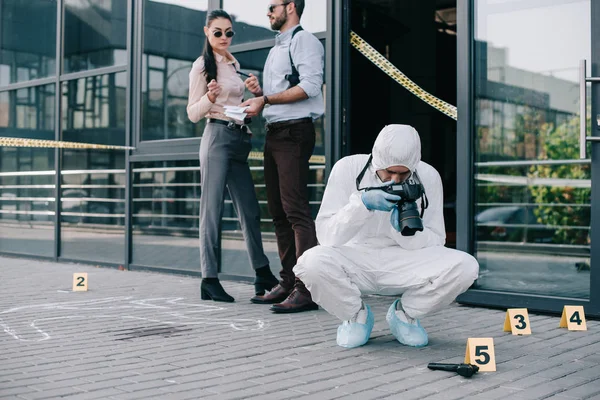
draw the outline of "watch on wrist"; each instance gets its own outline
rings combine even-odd
[[[270,104],[267,96],[265,94],[263,97],[264,105]]]

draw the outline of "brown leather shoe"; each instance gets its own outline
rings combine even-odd
[[[290,294],[291,290],[286,289],[279,284],[277,284],[270,292],[263,296],[255,296],[250,299],[251,302],[255,304],[272,304],[279,303],[285,300]]]
[[[294,313],[306,311],[316,310],[318,309],[318,305],[312,301],[310,295],[305,294],[301,292],[296,289],[294,289],[290,295],[282,302],[278,304],[273,304],[270,308],[270,310],[276,313]]]

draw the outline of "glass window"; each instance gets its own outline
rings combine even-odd
[[[21,254],[27,254],[53,257],[54,253],[55,180],[54,164],[54,149],[41,148],[9,147],[0,147],[0,251]]]
[[[120,263],[124,261],[125,159],[124,152],[117,150],[62,150],[62,165],[61,256],[74,259]],[[66,141],[100,144],[125,145],[125,111],[126,73],[117,73],[90,77],[64,82],[62,88],[62,138]]]
[[[113,145],[125,145],[125,135],[126,85],[126,72],[88,77],[64,82],[62,86],[62,140],[76,142]]]
[[[64,73],[74,72],[116,65],[127,64],[126,49],[127,27],[127,0],[65,0],[64,23]]]
[[[195,125],[188,119],[186,111],[189,85],[189,73],[193,63],[201,54],[205,38],[203,30],[208,1],[164,0],[144,0],[144,51],[142,59],[142,141],[197,137],[201,136],[204,126],[204,120]]]
[[[0,137],[9,137],[54,140],[55,118],[54,120],[55,109],[55,84],[25,88],[12,91],[0,92]]]
[[[56,73],[56,26],[57,4],[56,0],[1,0],[0,5],[0,86],[18,82],[47,77]]]
[[[54,256],[54,217],[55,213],[54,156],[54,149],[23,147],[0,147],[0,251],[47,256]],[[9,137],[54,140],[54,118],[55,94],[54,85],[46,85],[12,91],[0,92],[0,137]]]
[[[518,2],[500,2],[493,0],[476,0],[475,32],[477,68],[476,129],[476,254],[481,266],[481,273],[476,286],[485,289],[580,298],[589,298],[590,222],[590,162],[578,159],[579,95],[578,72],[580,59],[591,59],[591,1],[558,0],[546,3],[533,0],[522,0]],[[557,30],[556,26],[570,26],[569,30]]]
[[[198,236],[200,184],[199,161],[136,163],[133,170],[133,205],[132,209],[133,239],[133,264],[200,272]]]
[[[116,150],[66,150],[62,151],[61,192],[61,257],[72,259],[118,263],[123,263],[125,236],[124,232],[125,202],[125,157],[124,152]]]
[[[199,202],[201,194],[201,185],[198,160],[175,162],[149,162],[136,164],[133,171],[133,263],[139,265],[199,272],[200,268],[198,239],[199,209]],[[222,231],[221,272],[243,276],[254,276],[249,264],[240,225],[227,190],[224,199],[224,208],[221,227]],[[264,247],[274,273],[278,272],[280,265],[272,223],[267,206],[262,157],[256,155],[249,162],[261,210],[261,227]],[[315,164],[311,165],[310,183],[310,199],[314,217],[317,214],[324,188],[324,165]]]
[[[267,9],[270,4],[281,4],[283,1],[267,0],[255,0],[251,2],[235,0],[223,0],[223,9],[229,13],[234,20],[234,29],[236,33],[233,44],[238,44],[251,42],[274,38],[277,32],[271,30],[269,19],[267,16]],[[327,2],[322,0],[306,0],[306,5],[301,18],[301,26],[312,33],[326,31],[327,19]]]

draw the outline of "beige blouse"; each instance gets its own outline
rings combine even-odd
[[[199,121],[203,118],[213,118],[225,120],[231,120],[224,113],[224,105],[237,106],[243,102],[245,84],[236,72],[241,67],[236,59],[229,53],[224,57],[214,52],[217,68],[217,81],[222,86],[222,91],[213,104],[208,97],[207,81],[204,72],[204,60],[201,56],[194,62],[189,75],[189,96],[187,108],[188,118],[195,123]],[[235,120],[236,123],[242,124],[244,122]]]

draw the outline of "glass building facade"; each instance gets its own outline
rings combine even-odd
[[[599,75],[599,38],[600,10],[598,2],[559,0],[540,2],[527,0],[513,3],[476,0],[464,2],[462,13],[467,23],[459,53],[470,55],[464,65],[462,82],[470,95],[459,98],[459,107],[467,111],[465,119],[458,124],[468,133],[461,142],[469,148],[469,163],[461,168],[468,178],[468,191],[461,198],[470,205],[463,207],[463,247],[469,248],[481,264],[480,276],[473,289],[461,297],[462,301],[498,306],[525,306],[558,312],[566,304],[582,304],[588,313],[600,315],[600,276],[597,272],[598,256],[592,242],[592,233],[599,222],[598,183],[592,183],[600,174],[596,144],[600,119],[596,121],[599,109],[598,79],[588,78]],[[556,30],[558,26],[570,27],[565,31]]]
[[[30,147],[0,147],[0,252],[127,267],[165,270],[199,274],[198,209],[202,185],[199,171],[198,150],[205,122],[191,124],[186,113],[190,68],[202,51],[205,39],[203,29],[207,14],[211,9],[223,8],[232,15],[237,36],[231,51],[241,63],[242,71],[262,77],[262,70],[269,50],[274,44],[274,33],[270,30],[266,13],[269,1],[262,1],[259,13],[255,5],[237,1],[135,0],[0,0],[0,137],[54,140],[135,147],[135,151],[50,149]],[[226,193],[221,236],[221,273],[240,277],[254,275],[248,262],[239,224],[230,199]],[[251,125],[253,136],[253,151],[249,161],[262,211],[263,240],[274,271],[280,267],[267,207],[261,154],[265,137],[264,118],[255,118]],[[317,142],[311,167],[310,197],[315,217],[323,194],[325,172],[324,153],[325,117],[317,121]],[[327,2],[308,1],[306,17],[312,21],[304,28],[314,33],[325,43]]]
[[[522,306],[545,311],[558,311],[563,304],[584,304],[591,314],[600,314],[600,276],[595,272],[591,230],[600,220],[593,181],[597,166],[593,141],[597,133],[600,98],[596,81],[584,77],[600,76],[600,6],[592,0],[564,0],[505,2],[490,0],[429,0],[416,3],[375,0],[307,0],[301,25],[320,39],[326,51],[324,94],[326,114],[316,122],[317,141],[311,165],[310,200],[316,217],[330,167],[343,155],[368,152],[379,129],[387,123],[409,123],[417,128],[423,140],[423,159],[440,170],[445,188],[446,244],[476,255],[482,271],[473,288],[458,300],[465,303],[504,307]],[[262,77],[263,65],[275,39],[266,17],[268,0],[0,0],[0,137],[132,146],[135,150],[83,150],[0,146],[0,254],[86,262],[111,266],[199,275],[198,208],[203,187],[197,156],[205,122],[190,123],[186,111],[190,70],[202,51],[207,12],[221,7],[232,15],[236,34],[231,49],[244,71]],[[420,101],[353,50],[348,38],[354,30],[426,91],[459,107],[458,121],[453,121]],[[221,234],[220,274],[244,279],[253,276],[233,206],[226,192]],[[265,139],[264,118],[254,118],[251,124],[253,148],[249,161],[262,213],[263,242],[274,273],[280,268],[271,220],[267,210],[261,153]],[[590,137],[584,158],[579,155],[583,119],[583,137]]]

